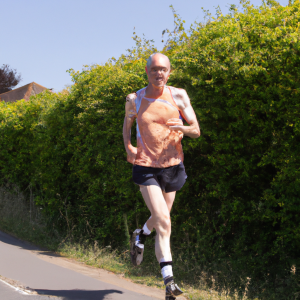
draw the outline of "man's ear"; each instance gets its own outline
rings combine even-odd
[[[146,65],[145,70],[148,76],[148,70]]]

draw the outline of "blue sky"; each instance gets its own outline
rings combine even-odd
[[[173,16],[169,5],[173,5],[175,9],[186,22],[186,28],[195,21],[200,22],[204,20],[204,14],[201,7],[215,14],[215,7],[220,6],[223,13],[227,13],[231,3],[239,6],[239,0],[211,0],[207,1],[193,0],[154,0],[150,1],[136,0],[119,1],[115,0],[106,1],[96,0],[0,0],[1,21],[0,34],[1,38],[0,55],[0,65],[8,64],[22,74],[22,80],[18,86],[21,86],[34,81],[48,88],[54,88],[54,91],[59,91],[71,83],[70,75],[65,71],[69,69],[81,70],[84,65],[105,63],[111,57],[118,57],[128,49],[133,47],[135,43],[132,39],[134,26],[136,32],[140,37],[143,33],[147,39],[154,39],[158,49],[162,49],[161,36],[162,31],[167,28],[173,29]],[[251,0],[252,5],[261,5],[261,0]],[[280,5],[287,5],[288,0],[280,0]]]

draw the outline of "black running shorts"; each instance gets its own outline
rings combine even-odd
[[[177,191],[181,189],[185,183],[187,177],[183,163],[182,162],[178,165],[165,168],[159,168],[147,167],[136,165],[133,166],[133,181],[138,185],[148,186],[153,185],[159,186],[161,189],[167,193]]]

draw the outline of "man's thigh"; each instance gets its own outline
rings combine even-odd
[[[168,206],[165,199],[162,191],[161,188],[155,185],[144,186],[140,185],[140,190],[141,192],[145,202],[153,217],[160,215],[169,215],[169,211]]]
[[[170,213],[175,199],[176,193],[176,191],[172,192],[168,192],[170,193],[163,192],[163,195],[167,205],[169,211]]]

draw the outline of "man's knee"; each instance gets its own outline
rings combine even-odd
[[[169,231],[171,228],[171,223],[170,214],[164,213],[160,214],[157,218],[157,221],[158,225],[161,229],[165,231]]]

